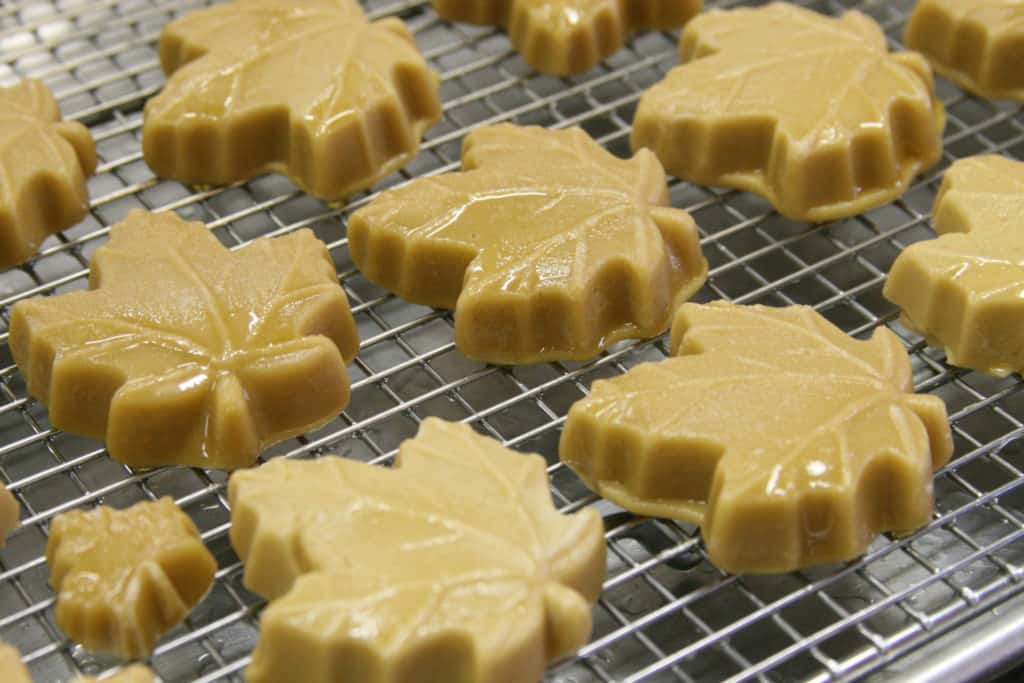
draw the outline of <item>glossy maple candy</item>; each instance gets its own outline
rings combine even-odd
[[[1024,3],[1019,0],[919,0],[906,27],[904,41],[908,47],[924,54],[938,73],[965,89],[987,98],[1024,100]]]
[[[12,87],[0,87],[0,219],[0,269],[21,263],[35,254],[41,242],[50,234],[74,225],[86,215],[89,207],[86,178],[94,173],[97,162],[94,142],[88,130],[80,123],[62,121],[57,102],[44,84],[37,80],[25,80]]]
[[[131,466],[185,465],[226,469],[251,465],[264,447],[319,426],[336,417],[350,399],[346,365],[359,350],[355,324],[326,247],[307,229],[276,238],[262,238],[230,253],[202,223],[185,222],[173,213],[153,214],[136,210],[111,228],[110,241],[97,250],[91,264],[90,291],[20,301],[11,309],[10,350],[26,381],[29,394],[48,405],[51,424],[70,433],[105,439],[111,457]]]
[[[160,176],[191,183],[224,185],[270,171],[285,173],[308,194],[333,201],[365,188],[407,163],[417,154],[422,133],[440,118],[439,80],[421,55],[409,30],[397,17],[370,22],[356,0],[239,0],[195,11],[165,26],[160,39],[160,61],[169,80],[160,94],[146,102],[142,145],[146,163]]]
[[[902,308],[903,322],[926,337],[932,345],[945,348],[949,363],[1000,376],[1024,370],[1024,163],[1000,156],[981,156],[958,160],[947,171],[933,209],[934,226],[940,237],[913,244],[899,254],[891,269],[883,292],[885,297]]]
[[[8,489],[0,484],[0,547],[3,547],[7,536],[19,526],[20,511],[20,507],[16,499]]]
[[[791,4],[775,3],[763,7],[707,11],[688,24],[679,43],[682,64],[642,95],[633,124],[632,147],[653,149],[668,172],[697,184],[742,188],[766,197],[782,215],[798,220],[826,221],[856,214],[900,196],[917,174],[937,163],[941,155],[945,111],[935,94],[931,69],[918,53],[888,53],[884,32],[870,17],[854,10],[834,19]]]
[[[50,569],[50,584],[56,593],[56,622],[64,633],[91,651],[113,654],[128,659],[148,657],[160,635],[179,623],[212,585],[217,563],[203,543],[193,522],[168,496],[155,501],[144,501],[121,511],[102,505],[90,511],[75,510],[59,514],[51,523],[45,557]]]
[[[861,555],[879,531],[907,532],[928,523],[933,507],[932,473],[951,456],[952,441],[944,404],[938,397],[912,394],[911,367],[905,350],[893,333],[879,327],[868,342],[851,338],[808,307],[773,308],[716,303],[707,305],[685,304],[679,311],[672,330],[671,348],[678,357],[637,366],[618,378],[594,382],[590,394],[571,407],[561,439],[560,456],[595,492],[637,514],[686,520],[700,525],[710,559],[721,568],[734,573],[789,571],[817,563],[845,561]]]
[[[463,425],[428,417],[416,437],[401,444],[394,468],[388,469],[333,456],[312,460],[275,459],[257,469],[234,472],[229,483],[232,545],[244,564],[244,585],[271,601],[261,615],[259,640],[245,676],[250,683],[451,683],[529,683],[540,679],[547,663],[585,645],[591,630],[591,605],[600,593],[605,572],[605,547],[601,517],[591,508],[563,516],[553,508],[544,459],[515,452]]]
[[[559,76],[583,73],[619,50],[630,33],[641,30],[668,30],[682,26],[703,8],[702,0],[435,0],[434,7],[441,17],[454,21],[504,26],[507,30],[512,44],[530,66],[542,73]]]
[[[4,683],[32,683],[31,677],[21,660],[21,656],[17,649],[7,643],[0,641],[0,680]]]
[[[114,675],[106,678],[102,679],[102,683],[153,683],[158,680],[152,671],[144,665],[136,664],[124,668]],[[89,676],[84,676],[75,680],[74,683],[101,683],[100,679]]]
[[[532,363],[548,359],[589,359],[617,340],[658,336],[667,329],[673,311],[705,282],[707,270],[695,224],[687,212],[670,207],[665,175],[654,156],[644,150],[628,161],[615,158],[580,129],[554,130],[506,124],[477,128],[466,137],[462,152],[462,172],[420,179],[382,194],[351,216],[348,228],[349,247],[355,265],[371,281],[414,303],[455,310],[455,338],[458,349],[467,356],[496,363]]]

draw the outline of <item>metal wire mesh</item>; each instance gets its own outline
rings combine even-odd
[[[150,662],[165,681],[240,680],[256,637],[261,601],[241,586],[241,567],[229,544],[224,473],[183,468],[133,471],[108,459],[100,443],[53,430],[44,408],[29,398],[6,344],[9,307],[17,300],[85,288],[88,258],[130,208],[176,211],[185,218],[206,221],[227,246],[308,226],[327,242],[356,315],[363,347],[352,369],[355,390],[349,408],[324,428],[273,448],[264,457],[301,457],[332,453],[369,462],[385,462],[428,414],[464,421],[518,449],[540,452],[548,458],[552,495],[564,511],[595,504],[606,515],[609,575],[595,614],[594,638],[577,656],[549,670],[546,680],[559,682],[844,679],[864,674],[980,614],[998,624],[989,610],[1024,592],[1024,425],[1024,396],[1020,377],[996,379],[946,366],[943,356],[899,325],[894,308],[880,296],[883,279],[896,254],[907,244],[933,235],[928,216],[943,169],[957,157],[996,151],[1024,159],[1024,111],[968,97],[944,81],[938,87],[950,113],[944,161],[897,201],[851,219],[814,227],[784,220],[753,195],[673,183],[673,205],[689,209],[699,223],[712,277],[698,298],[776,304],[807,303],[856,336],[884,324],[902,337],[911,353],[917,388],[947,400],[956,440],[956,459],[936,476],[937,506],[932,524],[908,538],[881,537],[860,561],[767,578],[723,575],[708,562],[693,526],[635,517],[595,498],[557,459],[557,437],[566,412],[594,380],[667,355],[664,340],[620,345],[592,362],[498,368],[468,360],[454,350],[451,314],[404,303],[366,281],[352,266],[345,239],[345,219],[370,196],[358,196],[344,209],[331,208],[300,193],[282,176],[266,176],[225,188],[200,191],[154,177],[140,157],[141,105],[163,82],[155,52],[159,30],[170,18],[210,3],[203,0],[43,0],[0,4],[0,82],[39,76],[56,92],[65,116],[87,123],[97,141],[101,166],[90,184],[92,212],[81,224],[47,240],[37,259],[0,276],[0,475],[23,505],[22,525],[0,553],[0,638],[18,647],[37,681],[60,681],[117,667],[117,661],[84,652],[57,630],[43,553],[49,520],[62,510],[104,502],[118,507],[168,494],[194,519],[220,566],[214,588],[183,624],[161,640]],[[424,0],[364,0],[372,16],[401,15],[442,77],[444,113],[415,162],[374,189],[457,168],[461,140],[471,127],[504,120],[555,127],[579,125],[617,154],[628,153],[628,131],[638,96],[675,64],[675,35],[644,33],[600,67],[576,79],[549,78],[528,70],[500,31],[441,22]],[[913,0],[862,2],[816,0],[798,3],[832,14],[856,6],[879,20],[896,46]],[[709,5],[758,4],[727,0]]]

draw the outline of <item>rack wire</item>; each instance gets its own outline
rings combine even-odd
[[[341,210],[310,199],[278,175],[203,191],[155,178],[140,157],[140,131],[143,102],[162,86],[155,45],[162,25],[177,15],[211,3],[203,0],[0,0],[0,82],[40,77],[56,92],[65,116],[86,123],[97,140],[100,168],[90,183],[91,213],[82,223],[47,240],[37,258],[20,268],[0,273],[0,475],[24,507],[21,525],[0,553],[0,638],[17,646],[37,682],[114,671],[119,661],[88,654],[57,630],[44,555],[48,522],[61,511],[102,502],[119,507],[169,494],[192,517],[219,563],[215,587],[183,624],[161,640],[150,662],[165,681],[240,680],[257,636],[261,600],[241,586],[241,567],[228,542],[229,516],[223,472],[182,468],[135,471],[109,460],[100,443],[62,433],[50,426],[45,409],[29,398],[6,344],[9,308],[21,299],[85,288],[88,259],[128,209],[172,210],[189,219],[205,221],[227,246],[308,226],[328,244],[357,320],[363,346],[352,368],[352,404],[330,425],[272,448],[263,458],[331,454],[385,464],[428,414],[464,421],[516,448],[546,456],[554,500],[565,512],[594,504],[606,517],[609,574],[594,616],[594,636],[576,656],[549,669],[545,681],[849,680],[877,671],[914,649],[975,623],[1006,644],[1007,613],[1024,591],[1024,400],[1020,376],[998,379],[955,368],[901,325],[879,291],[895,255],[910,242],[932,237],[928,215],[943,171],[956,158],[992,151],[1024,159],[1024,109],[974,99],[940,79],[939,92],[949,111],[944,160],[898,200],[854,218],[814,226],[785,221],[757,196],[673,182],[672,204],[690,210],[698,223],[712,275],[698,300],[811,305],[855,336],[885,325],[902,338],[911,354],[916,387],[946,400],[957,445],[955,459],[935,476],[936,508],[932,523],[908,538],[880,537],[859,561],[768,577],[725,575],[708,562],[696,530],[689,524],[633,517],[596,498],[557,459],[557,435],[569,407],[594,380],[667,355],[665,340],[620,344],[594,361],[497,368],[468,360],[454,350],[452,315],[406,303],[371,285],[354,269],[346,245],[345,218],[372,196],[364,193]],[[424,0],[364,0],[370,16],[398,15],[412,27],[421,48],[442,75],[444,119],[427,133],[422,155],[375,190],[456,168],[462,139],[472,127],[502,121],[557,127],[579,125],[617,154],[627,155],[629,126],[639,95],[675,64],[675,33],[647,33],[586,75],[567,80],[530,72],[499,30],[442,22]],[[913,1],[802,0],[798,3],[828,14],[859,8],[878,19],[896,48]],[[711,0],[709,6],[761,4]]]

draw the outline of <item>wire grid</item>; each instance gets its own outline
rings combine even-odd
[[[956,459],[936,476],[936,509],[932,523],[909,538],[880,537],[861,561],[777,576],[731,577],[711,566],[692,525],[633,517],[596,498],[557,459],[558,432],[569,407],[595,380],[668,355],[664,339],[618,345],[594,361],[505,368],[470,361],[454,350],[452,315],[403,302],[367,282],[353,267],[346,245],[345,219],[371,195],[361,195],[340,210],[303,195],[281,176],[266,176],[225,188],[200,191],[154,177],[140,157],[141,106],[163,83],[155,51],[159,30],[170,18],[210,3],[200,0],[53,0],[0,4],[0,82],[39,76],[57,93],[65,116],[87,123],[96,139],[101,165],[89,185],[93,208],[83,223],[47,240],[37,259],[0,277],[0,475],[23,505],[22,525],[0,553],[0,638],[18,647],[37,682],[111,671],[119,662],[87,653],[57,630],[44,552],[48,522],[60,511],[101,502],[119,507],[169,494],[193,518],[220,565],[214,588],[183,624],[161,640],[150,662],[165,681],[240,680],[257,636],[261,600],[241,587],[241,567],[228,542],[229,515],[222,472],[183,468],[134,471],[110,460],[98,442],[61,433],[50,426],[45,409],[29,398],[6,344],[9,307],[23,298],[84,289],[89,257],[128,209],[173,210],[188,219],[205,221],[229,247],[309,226],[328,244],[358,323],[363,346],[352,368],[352,404],[325,428],[271,448],[263,458],[336,455],[385,464],[428,414],[464,421],[518,449],[545,455],[556,505],[567,512],[594,504],[606,517],[609,570],[590,645],[546,674],[547,681],[832,680],[858,677],[1024,591],[1024,445],[1024,398],[1019,377],[998,379],[946,366],[943,355],[903,328],[879,291],[893,258],[905,245],[934,235],[927,220],[941,174],[958,157],[994,151],[1024,159],[1024,112],[972,98],[941,80],[938,88],[949,112],[944,160],[897,201],[853,218],[815,227],[784,220],[754,195],[672,183],[672,204],[692,211],[712,273],[698,300],[812,305],[840,327],[859,337],[884,324],[899,335],[911,353],[916,387],[946,399],[956,440]],[[572,80],[543,77],[527,69],[500,31],[441,22],[425,1],[365,0],[371,16],[400,15],[413,29],[421,48],[442,75],[444,119],[427,133],[421,156],[375,189],[457,168],[462,138],[471,127],[501,121],[557,127],[579,125],[616,154],[628,155],[628,134],[637,98],[675,63],[675,33],[644,33],[594,71]],[[849,2],[817,0],[798,3],[829,14],[855,7],[876,17],[896,46],[913,0]],[[727,0],[710,6],[751,4]]]

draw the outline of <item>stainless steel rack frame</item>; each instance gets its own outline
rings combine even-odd
[[[309,226],[328,244],[358,320],[362,349],[352,368],[355,387],[350,407],[324,428],[273,448],[265,457],[302,457],[333,453],[370,462],[385,462],[428,414],[464,421],[516,448],[543,453],[549,461],[552,495],[563,510],[595,505],[608,516],[608,580],[596,608],[593,640],[574,658],[550,669],[546,681],[570,681],[847,680],[867,675],[960,680],[988,674],[1024,653],[1024,440],[1024,395],[1020,376],[996,379],[946,365],[943,355],[903,328],[880,292],[891,261],[904,245],[933,235],[928,216],[942,172],[956,158],[993,151],[1024,159],[1024,109],[973,98],[941,80],[939,88],[950,113],[944,160],[897,201],[847,220],[818,226],[785,221],[753,195],[673,183],[673,204],[690,210],[699,224],[712,277],[699,298],[775,304],[808,303],[855,336],[885,325],[902,337],[912,356],[917,389],[946,399],[956,439],[956,459],[936,475],[937,505],[932,523],[909,538],[880,537],[860,561],[774,577],[727,576],[709,564],[693,526],[624,515],[594,497],[557,460],[557,438],[567,410],[593,380],[666,355],[665,339],[620,345],[593,361],[504,368],[469,361],[454,350],[451,314],[408,304],[369,284],[353,267],[346,246],[345,219],[370,196],[359,196],[341,210],[299,194],[282,176],[266,176],[225,188],[199,190],[154,177],[140,156],[143,101],[162,86],[155,45],[162,25],[173,17],[209,3],[201,0],[1,0],[0,5],[0,83],[39,76],[57,93],[65,115],[89,125],[98,143],[100,167],[90,184],[92,212],[81,224],[47,240],[37,259],[0,275],[0,476],[24,506],[21,526],[0,553],[0,638],[18,647],[37,681],[65,681],[80,673],[110,673],[119,662],[86,653],[56,629],[44,555],[48,522],[62,510],[104,502],[118,506],[170,494],[195,521],[220,564],[215,587],[182,626],[163,638],[150,662],[166,682],[240,680],[257,635],[261,601],[241,586],[241,568],[227,541],[229,522],[224,473],[183,468],[133,471],[110,460],[100,444],[52,429],[45,409],[29,398],[6,344],[9,307],[19,299],[85,288],[88,261],[111,225],[135,206],[204,220],[228,246]],[[375,189],[457,168],[461,139],[474,126],[504,120],[555,127],[580,125],[616,153],[627,153],[630,124],[638,96],[676,62],[674,34],[645,33],[592,72],[570,80],[540,76],[527,68],[500,31],[441,22],[425,0],[364,0],[370,14],[402,16],[441,75],[445,113],[414,162]],[[830,14],[857,7],[877,18],[896,47],[913,0],[871,1],[804,0],[799,3]],[[709,6],[757,4],[710,0]]]

